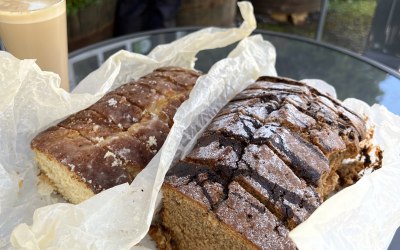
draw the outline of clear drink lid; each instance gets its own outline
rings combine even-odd
[[[22,23],[28,23],[44,21],[55,17],[65,12],[65,0],[30,0],[32,1],[24,0],[0,0],[0,22],[9,23],[21,24]]]

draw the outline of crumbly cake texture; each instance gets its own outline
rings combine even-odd
[[[288,79],[269,77],[261,77],[255,83],[239,94],[219,112],[197,141],[191,153],[168,171],[163,187],[163,207],[161,213],[161,228],[170,235],[172,248],[177,249],[296,249],[295,245],[288,237],[288,232],[309,217],[312,213],[340,184],[339,177],[343,179],[350,169],[342,169],[342,160],[356,157],[360,152],[360,142],[366,138],[365,122],[357,115],[340,104],[340,102],[302,83]]]
[[[54,185],[57,191],[72,203],[78,203],[87,199],[95,194],[119,184],[132,181],[135,177],[148,163],[161,147],[173,123],[173,117],[177,109],[183,101],[187,99],[191,90],[200,74],[196,71],[173,67],[167,67],[158,69],[136,81],[128,83],[110,92],[90,107],[70,116],[56,125],[42,132],[33,139],[31,145],[40,169],[50,180]]]

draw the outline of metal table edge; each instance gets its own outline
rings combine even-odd
[[[338,46],[314,40],[309,38],[285,33],[270,31],[266,30],[257,29],[253,31],[253,34],[262,34],[285,38],[286,38],[312,44],[332,50],[337,51],[352,57],[369,64],[382,70],[400,79],[400,72],[397,71],[383,64],[362,55]],[[74,51],[69,54],[69,59],[73,58],[85,52],[90,51],[115,43],[122,42],[125,40],[154,35],[157,34],[173,32],[193,32],[206,27],[194,27],[191,26],[187,27],[183,27],[160,29],[129,34],[122,36],[113,38],[96,43]]]

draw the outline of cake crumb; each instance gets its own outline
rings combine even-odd
[[[104,158],[110,157],[110,156],[114,158],[116,158],[115,154],[110,151],[106,151],[108,152],[104,155]]]
[[[38,177],[37,190],[38,193],[42,196],[47,196],[51,195],[54,191],[54,188],[51,181],[45,174],[41,173],[40,173]]]
[[[114,158],[114,160],[111,164],[111,167],[115,167],[116,166],[122,165],[122,161],[121,160],[117,158],[115,154],[109,151],[107,151],[107,152],[104,156],[104,158],[110,157],[110,156]]]
[[[122,165],[122,161],[119,159],[115,158],[115,160],[113,161],[111,166],[113,167],[117,166]]]
[[[118,156],[119,156],[123,159],[125,160],[129,159],[127,158],[131,152],[132,151],[128,148],[123,148],[121,149],[116,152]]]
[[[93,131],[96,132],[99,130],[100,126],[98,125],[94,125],[93,127]]]
[[[147,145],[150,149],[151,146],[157,146],[157,138],[156,140],[155,136],[149,136],[147,143]]]
[[[73,164],[68,164],[68,165],[70,168],[72,172],[73,172],[76,166]]]
[[[93,139],[98,143],[102,142],[103,140],[104,142],[104,138],[102,137],[94,137]]]
[[[107,101],[107,102],[110,107],[116,107],[117,105],[117,101],[113,98],[112,98]]]

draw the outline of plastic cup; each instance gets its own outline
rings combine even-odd
[[[57,73],[61,78],[61,87],[69,92],[68,67],[68,53],[67,36],[66,13],[66,0],[0,0],[0,38],[6,51],[12,54],[19,59],[37,59],[37,63],[42,70],[51,71]]]

